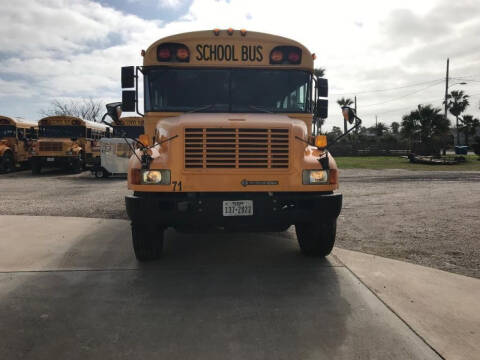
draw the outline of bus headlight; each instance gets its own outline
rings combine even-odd
[[[161,170],[143,170],[141,176],[141,184],[151,184],[166,185],[170,184],[170,170],[167,170],[163,169]]]
[[[329,177],[328,170],[303,170],[303,181],[302,181],[304,185],[319,184],[328,184],[329,180]]]

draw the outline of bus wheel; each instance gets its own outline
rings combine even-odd
[[[7,173],[11,172],[14,168],[14,159],[13,155],[10,151],[6,151],[3,156],[2,163],[3,171]]]
[[[306,256],[311,256],[323,257],[329,255],[335,243],[336,231],[336,219],[327,219],[317,223],[300,223],[295,225],[297,237],[301,250]]]
[[[41,168],[42,170],[41,163],[38,161],[32,160],[31,164],[32,174],[33,174],[37,175],[41,173]]]
[[[72,169],[74,173],[80,173],[83,171],[84,167],[82,156],[80,155],[79,157],[73,160],[72,165]]]
[[[133,224],[133,222],[131,226],[132,232],[132,239],[134,251],[136,257],[140,262],[147,261],[156,260],[162,257],[163,249],[163,229],[159,229],[155,227],[150,226],[146,224]]]

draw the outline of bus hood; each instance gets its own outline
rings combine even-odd
[[[156,132],[159,138],[171,137],[176,135],[181,136],[184,128],[245,128],[258,129],[287,128],[291,129],[295,136],[306,138],[307,134],[307,124],[311,123],[311,117],[305,116],[306,114],[293,115],[285,114],[271,114],[267,113],[263,114],[253,113],[187,113],[176,116],[159,119],[154,116],[145,116],[145,122],[151,124],[156,121]]]

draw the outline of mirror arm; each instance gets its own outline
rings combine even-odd
[[[138,109],[138,80],[139,76],[138,74],[139,70],[143,75],[143,70],[141,67],[137,66],[136,65],[135,80],[135,101],[136,113],[141,116],[142,116],[143,118],[144,114],[140,113]]]
[[[355,117],[354,115],[356,121],[355,125],[346,132],[335,139],[333,141],[332,145],[334,144],[357,128],[361,126],[362,121],[359,117],[355,115]]]

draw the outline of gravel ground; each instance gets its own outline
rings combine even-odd
[[[364,170],[352,169],[341,171],[341,190],[344,195],[344,204],[337,228],[337,246],[349,249],[407,261],[480,278],[480,172],[448,172],[393,170]],[[68,174],[58,171],[52,171],[33,177],[28,170],[15,173],[0,175],[0,214],[47,215],[112,218],[126,219],[124,196],[129,193],[124,179],[95,179],[87,172],[80,174]]]

